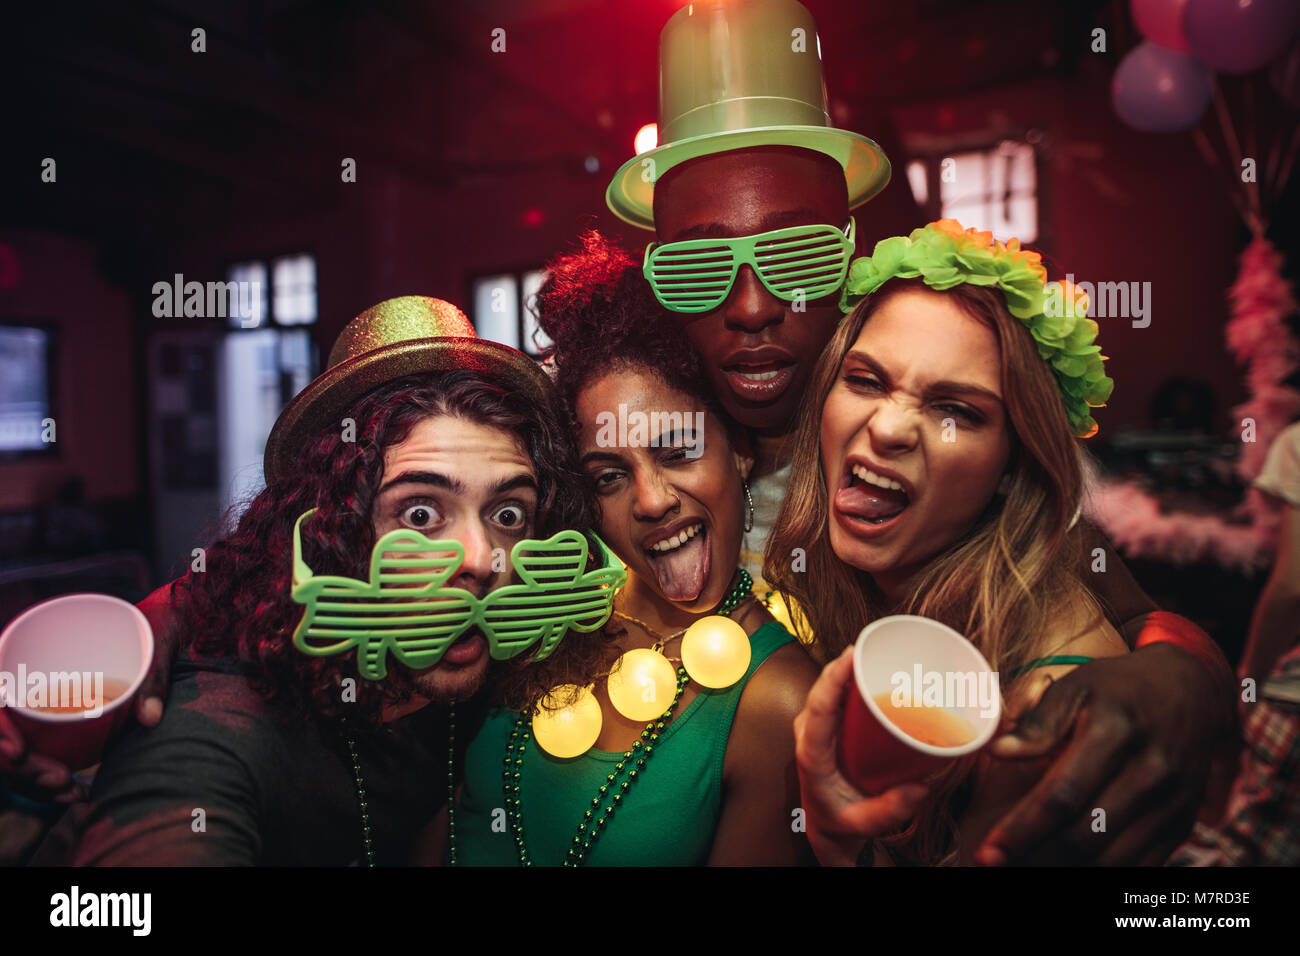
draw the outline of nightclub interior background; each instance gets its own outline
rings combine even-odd
[[[30,352],[35,365],[4,372],[25,379],[40,412],[57,420],[57,441],[36,447],[8,437],[0,464],[0,625],[41,598],[89,589],[136,600],[183,570],[231,505],[259,487],[263,441],[280,407],[318,371],[346,321],[371,303],[407,293],[440,296],[463,306],[484,336],[538,352],[526,304],[546,261],[593,225],[639,250],[650,239],[607,211],[603,190],[644,124],[655,122],[658,31],[682,0],[467,0],[354,4],[327,0],[160,1],[133,5],[37,5],[7,12],[0,53],[8,96],[0,161],[0,330],[11,334],[6,361]],[[1150,324],[1100,319],[1115,392],[1091,447],[1112,476],[1135,478],[1171,512],[1228,516],[1244,492],[1233,466],[1242,449],[1234,408],[1249,396],[1245,375],[1224,344],[1231,286],[1251,234],[1232,203],[1232,135],[1274,169],[1295,154],[1295,78],[1224,77],[1196,132],[1145,133],[1125,125],[1110,101],[1116,66],[1141,41],[1126,3],[1093,0],[1061,6],[1030,0],[804,0],[819,24],[833,123],[877,139],[895,166],[891,186],[857,213],[862,248],[946,214],[1040,249],[1053,277],[1150,283]],[[1248,570],[1206,557],[1187,563],[1133,556],[1129,565],[1157,602],[1200,623],[1236,658],[1267,568]],[[154,284],[258,279],[265,299],[226,319],[156,316]],[[1269,235],[1296,276],[1297,177],[1272,202]],[[194,27],[206,30],[206,52],[191,51]],[[504,314],[486,309],[494,294],[512,304]],[[56,181],[41,180],[46,158],[57,161]],[[495,28],[506,29],[506,50],[491,49]],[[340,175],[346,160],[355,160],[355,182]],[[1095,51],[1094,29],[1105,30],[1105,52]]]

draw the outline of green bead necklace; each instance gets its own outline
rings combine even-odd
[[[622,756],[583,814],[562,865],[566,867],[583,866],[591,849],[646,766],[690,679],[684,667],[678,666],[675,697],[662,716],[647,723],[638,740]],[[526,867],[535,865],[527,848],[522,817],[521,782],[524,752],[531,735],[524,727],[529,714],[521,713],[517,718],[506,748],[503,776],[505,808],[515,842],[520,865]],[[739,571],[739,579],[715,613],[728,617],[752,590],[752,577],[742,567]]]
[[[361,818],[363,841],[363,845],[368,867],[375,868],[373,846],[373,840],[368,811],[367,794],[356,748],[355,735],[350,731],[346,731],[344,736],[349,749]]]
[[[361,819],[363,842],[367,867],[375,868],[373,837],[368,810],[367,793],[356,747],[355,735],[350,731],[345,731],[345,737],[349,750]],[[449,856],[451,865],[456,865],[456,839],[454,815],[454,790],[455,710],[453,701],[448,708],[448,758],[447,762]]]
[[[647,723],[641,737],[616,765],[584,814],[563,865],[569,867],[581,866],[594,843],[645,766],[678,703],[689,678],[684,667],[678,667],[675,697],[663,715]],[[527,851],[521,814],[520,783],[525,745],[531,736],[523,727],[527,714],[519,714],[506,749],[504,780],[505,804],[522,867],[534,865]],[[367,793],[353,732],[345,731],[360,812],[366,866],[375,868],[373,836],[368,809]],[[457,865],[454,800],[455,711],[453,702],[448,711],[448,805],[449,865]],[[728,617],[752,590],[752,577],[741,567],[737,584],[732,588],[715,613]],[[626,769],[626,779],[619,779]]]

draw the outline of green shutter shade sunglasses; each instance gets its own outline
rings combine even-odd
[[[737,238],[713,238],[652,244],[646,248],[643,271],[659,302],[670,311],[689,314],[711,311],[727,300],[741,265],[750,265],[765,287],[782,301],[814,300],[835,292],[843,285],[854,249],[855,223],[851,217],[844,230],[827,224],[794,226]]]

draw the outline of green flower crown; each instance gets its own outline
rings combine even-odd
[[[1103,406],[1112,393],[1114,383],[1105,373],[1100,346],[1093,344],[1099,330],[1096,322],[1087,318],[1088,298],[1068,283],[1049,283],[1039,253],[1021,249],[1016,238],[1004,244],[993,240],[991,233],[963,228],[956,220],[942,219],[913,231],[909,237],[891,237],[876,244],[872,256],[858,258],[851,263],[841,296],[841,309],[847,312],[891,278],[921,278],[930,287],[941,292],[962,283],[1001,287],[1010,313],[1028,327],[1041,357],[1052,367],[1072,431],[1078,437],[1089,438],[1099,430],[1089,408]]]

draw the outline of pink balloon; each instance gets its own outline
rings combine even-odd
[[[1247,73],[1264,66],[1280,54],[1288,44],[1300,18],[1300,4],[1295,0],[1188,0],[1183,25],[1185,35],[1192,53],[1212,69],[1233,73]]]
[[[1183,19],[1188,0],[1132,0],[1131,6],[1134,19],[1140,33],[1147,39],[1163,47],[1185,53],[1190,51],[1183,29]]]

